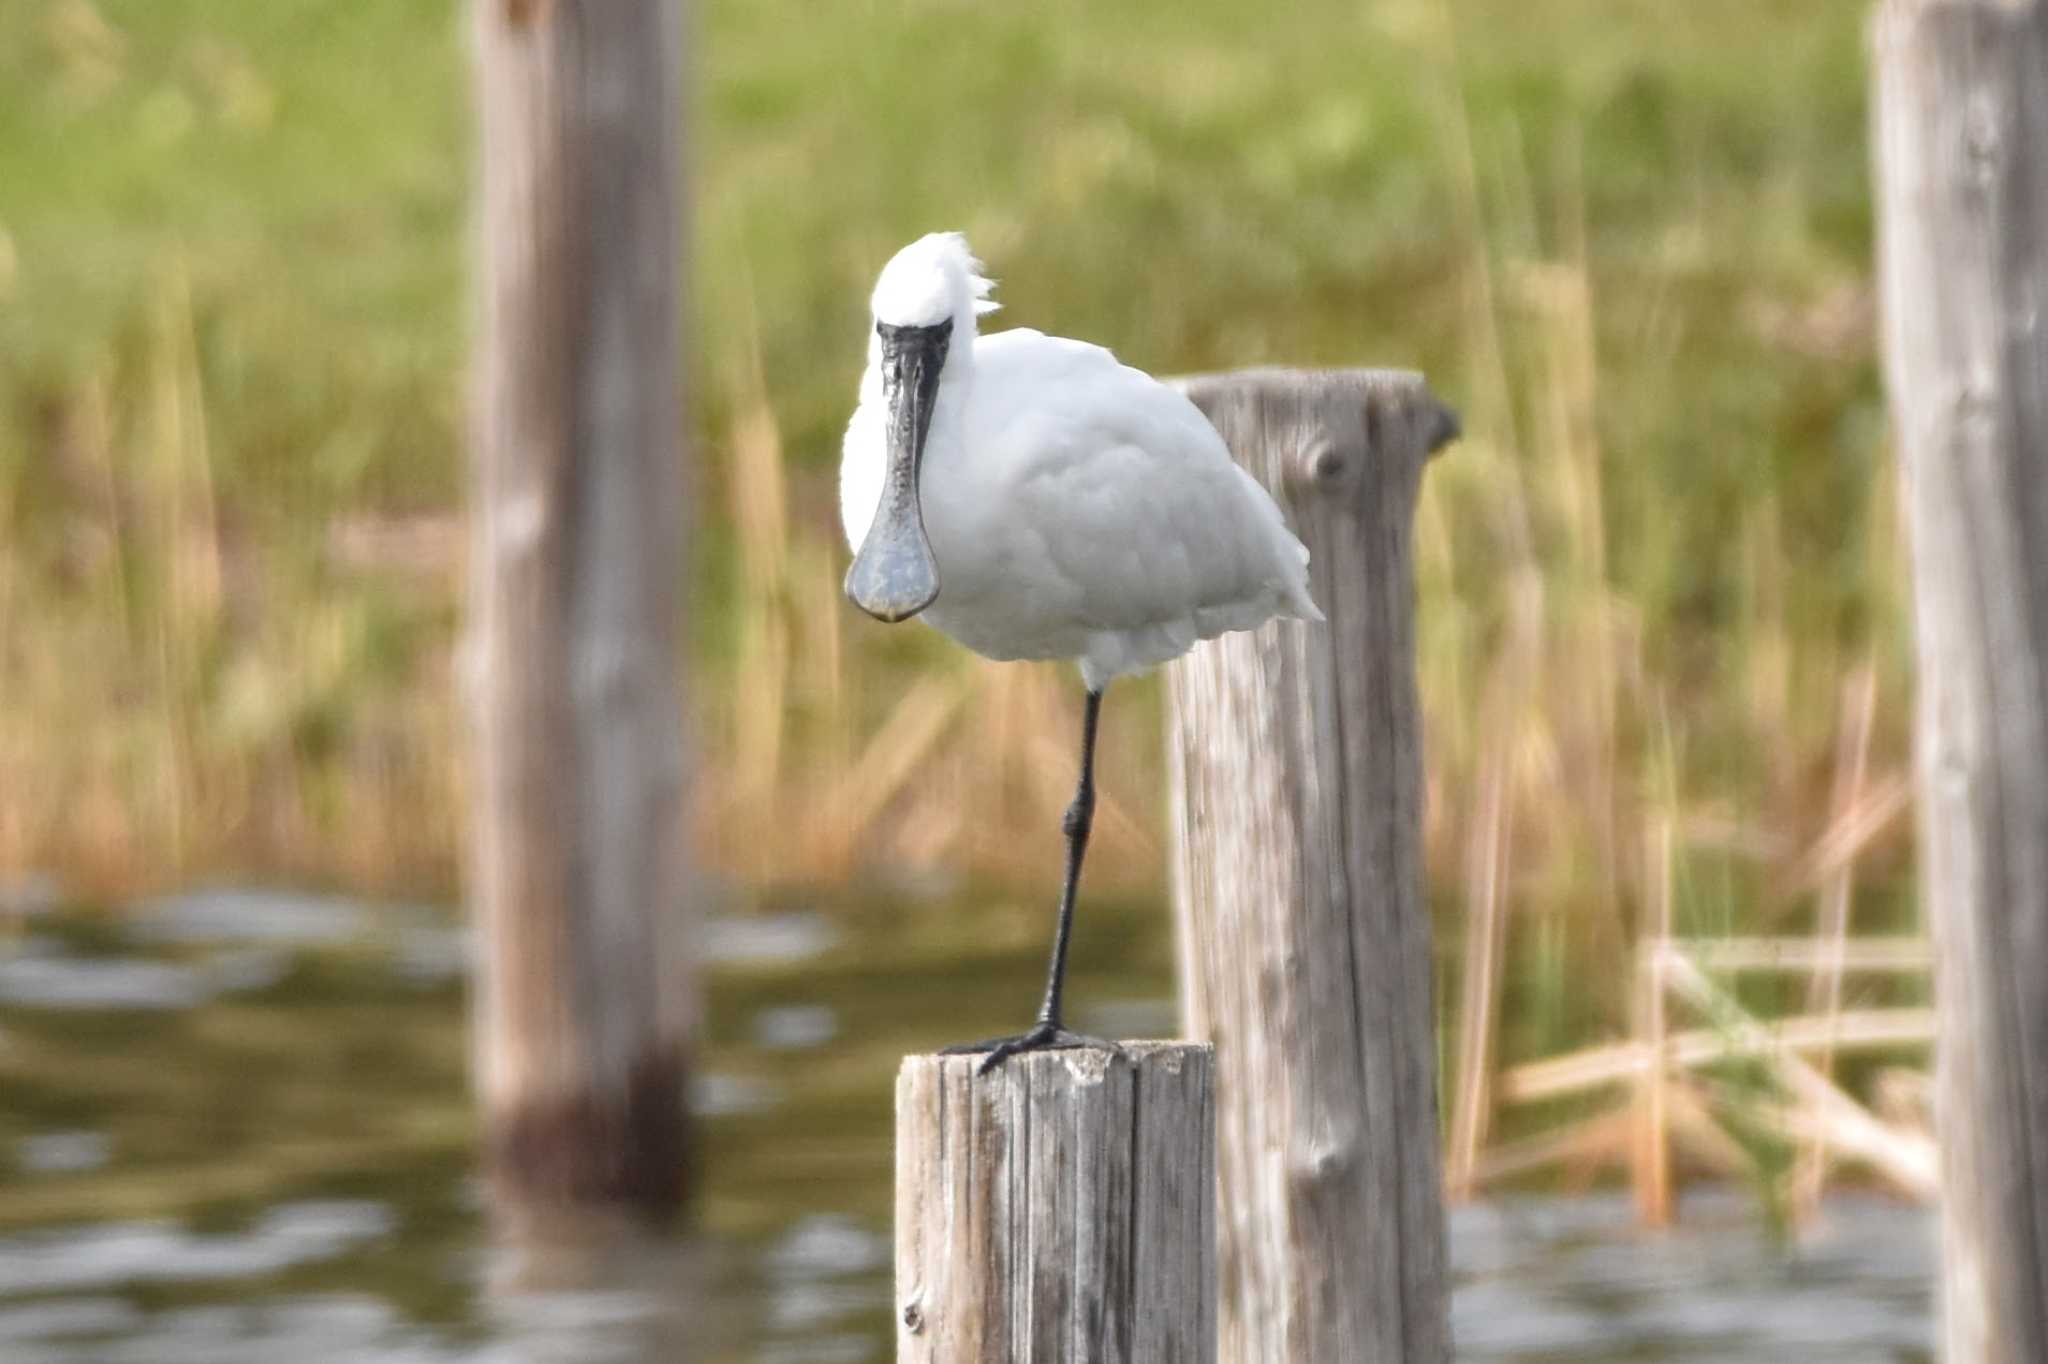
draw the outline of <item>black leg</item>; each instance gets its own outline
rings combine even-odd
[[[946,1048],[949,1053],[987,1053],[977,1072],[985,1075],[1009,1056],[1024,1051],[1113,1045],[1065,1031],[1061,1021],[1065,971],[1080,874],[1092,825],[1095,799],[1093,776],[1094,755],[1102,692],[1092,689],[1086,696],[1079,779],[1076,794],[1062,821],[1068,845],[1064,880],[1056,930],[1043,1001],[1033,1028],[1022,1034]]]
[[[1092,826],[1095,798],[1093,775],[1094,755],[1102,692],[1090,691],[1086,696],[1079,778],[1075,797],[1065,813],[1062,827],[1069,844],[1055,939],[1048,970],[1046,990],[1037,1022],[1059,1028],[1067,956],[1080,874]]]

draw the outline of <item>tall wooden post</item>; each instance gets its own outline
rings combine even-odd
[[[1217,1045],[1221,1357],[1242,1364],[1283,1360],[1445,1364],[1450,1360],[1431,992],[1432,963],[1420,851],[1423,796],[1413,630],[1411,523],[1426,457],[1456,433],[1456,421],[1414,373],[1257,371],[1186,380],[1185,389],[1216,425],[1237,459],[1277,497],[1310,552],[1313,589],[1327,625],[1276,624],[1202,645],[1169,670],[1175,885],[1188,1031]]]
[[[896,1300],[898,1364],[1211,1364],[1215,1359],[1214,1119],[1210,1047],[1180,1043],[1128,1043],[1122,1057],[1098,1050],[1030,1053],[1012,1058],[988,1077],[975,1076],[976,1056],[906,1057],[897,1085]]]
[[[475,726],[470,897],[483,953],[475,997],[475,1065],[497,1188],[521,1203],[671,1208],[683,1188],[683,1067],[695,1008],[676,933],[684,899],[682,717],[677,675],[683,558],[679,296],[680,17],[671,0],[473,0],[481,131],[481,309],[474,420],[469,664]]]
[[[2048,7],[2039,0],[1889,0],[1878,14],[1874,61],[1881,274],[1887,378],[1913,554],[1919,670],[1917,749],[1923,885],[1935,947],[1938,1008],[1937,1110],[1943,1178],[1944,1336],[1950,1364],[2012,1364],[2048,1360]]]

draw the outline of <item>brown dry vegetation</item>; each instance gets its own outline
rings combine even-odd
[[[694,834],[712,865],[747,883],[830,884],[903,867],[1035,885],[1070,782],[1079,688],[1060,669],[980,664],[919,630],[883,631],[844,607],[831,464],[858,368],[864,288],[893,244],[931,226],[964,226],[1002,278],[1007,320],[1094,337],[1162,373],[1268,362],[1413,364],[1463,410],[1466,437],[1428,475],[1417,536],[1432,879],[1450,969],[1446,1010],[1490,1010],[1492,1064],[1626,1027],[1632,954],[1664,874],[1655,831],[1670,828],[1678,932],[1806,933],[1852,853],[1863,860],[1847,928],[1911,929],[1903,792],[1908,686],[1898,541],[1872,354],[1858,3],[1616,6],[1412,0],[1372,8],[888,6],[859,16],[785,4],[699,6],[695,427],[702,466],[693,595],[701,769]],[[82,893],[236,875],[449,893],[458,873],[463,70],[450,6],[32,0],[0,11],[0,877],[51,868]],[[1094,886],[1160,892],[1157,688],[1111,701]]]

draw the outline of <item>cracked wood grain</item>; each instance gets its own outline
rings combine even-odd
[[[1884,349],[1902,498],[1911,539],[1918,663],[1916,754],[1923,896],[1934,945],[1938,1025],[1936,1105],[1943,1183],[1942,1335],[1950,1364],[2017,1364],[2048,1359],[2048,317],[2048,7],[2033,0],[1891,0],[1879,9],[1873,49]]]
[[[1196,1043],[1126,1043],[1124,1059],[1099,1050],[1027,1053],[978,1078],[973,1056],[906,1057],[897,1082],[896,1228],[896,1326],[899,1364],[1205,1364],[1215,1359],[1212,1050]]]
[[[1421,475],[1430,454],[1457,434],[1456,421],[1415,373],[1266,370],[1188,379],[1182,385],[1218,428],[1236,459],[1276,497],[1311,554],[1311,585],[1327,624],[1280,623],[1210,641],[1168,669],[1173,868],[1187,1031],[1217,1046],[1220,1358],[1239,1364],[1291,1361],[1445,1364],[1450,1360],[1431,989],[1432,959],[1421,862],[1422,772],[1415,666],[1410,535]]]

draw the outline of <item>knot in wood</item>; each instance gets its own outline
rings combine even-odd
[[[2016,282],[2008,315],[2008,329],[2011,336],[2022,341],[2031,340],[2039,328],[2043,282],[2039,270],[2024,272]]]
[[[1298,1187],[1321,1187],[1340,1177],[1357,1163],[1356,1143],[1327,1138],[1315,1142],[1300,1152],[1295,1162],[1292,1182]]]
[[[921,1333],[925,1325],[925,1318],[922,1307],[922,1288],[902,1306],[901,1317],[904,1326],[912,1335]]]
[[[1296,481],[1321,493],[1334,493],[1354,481],[1357,469],[1362,460],[1362,453],[1348,451],[1327,434],[1319,433],[1308,439],[1296,459]]]
[[[1952,408],[1954,430],[1965,439],[1981,447],[1993,437],[1995,422],[1994,384],[1990,378],[1978,374],[1958,383],[1953,391]]]
[[[1984,94],[1970,100],[1965,107],[1962,130],[1963,146],[1968,173],[1978,188],[1988,188],[1996,178],[2004,149],[2004,141],[1998,107],[1990,95]]]
[[[539,553],[550,522],[549,499],[544,491],[530,487],[521,490],[502,504],[491,527],[494,552],[508,560],[527,560]]]
[[[1959,741],[1952,735],[1943,735],[1938,739],[1929,769],[1931,777],[1930,784],[1937,799],[1955,806],[1962,806],[1968,801],[1972,784],[1972,762]]]

